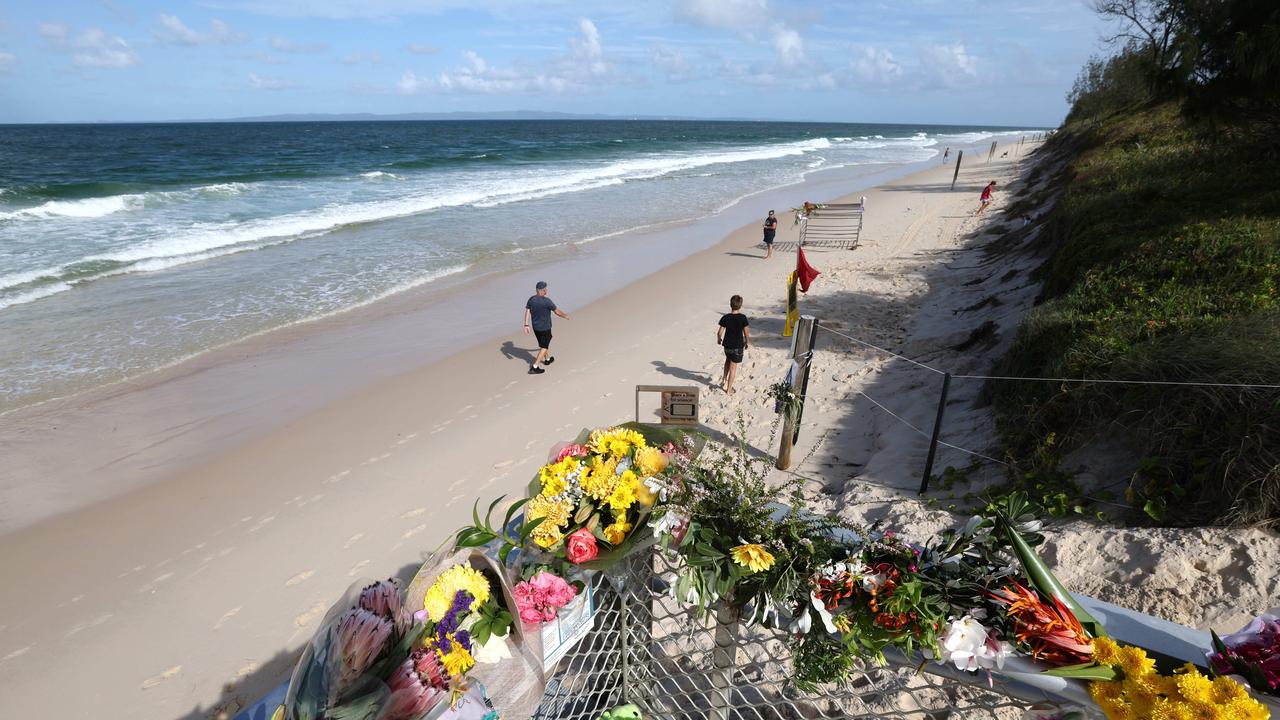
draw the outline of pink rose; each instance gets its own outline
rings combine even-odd
[[[512,590],[520,619],[527,624],[535,624],[555,620],[557,610],[565,605],[575,597],[577,591],[574,587],[555,574],[543,571],[538,573],[528,580],[518,583]]]
[[[589,450],[585,446],[574,443],[564,447],[557,453],[555,462],[558,462],[569,456],[578,457],[585,457],[589,454]]]
[[[598,550],[596,538],[588,529],[584,528],[569,535],[566,541],[567,556],[570,562],[577,564],[591,561],[597,558]]]

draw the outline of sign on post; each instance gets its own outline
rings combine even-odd
[[[650,422],[652,421],[641,417],[640,402],[640,393],[660,393],[660,404],[656,411],[660,424],[685,425],[695,425],[699,423],[699,388],[695,386],[669,386],[637,385],[635,406],[636,410],[635,418],[637,422]]]

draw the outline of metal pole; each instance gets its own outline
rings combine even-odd
[[[960,168],[961,162],[963,155],[963,150],[958,150],[955,168],[951,185],[951,190],[954,190],[955,185],[958,174]]]
[[[803,359],[811,350],[816,330],[816,317],[809,315],[801,315],[793,338],[792,361]],[[782,435],[780,447],[775,467],[780,470],[789,469],[791,462],[791,454],[797,431],[796,419],[784,409]],[[791,388],[793,392],[802,387],[807,377],[808,365],[803,363],[792,381]]]
[[[936,451],[948,396],[951,375],[949,372],[944,374],[941,392],[924,472],[919,492],[921,495],[927,491],[935,459]]]
[[[711,677],[712,688],[710,702],[709,720],[729,720],[733,706],[731,692],[734,668],[736,664],[737,628],[737,614],[728,603],[720,603],[715,616],[713,659],[713,671]]]
[[[990,149],[988,158],[987,162],[989,163],[994,157],[997,147],[997,142],[993,141]]]

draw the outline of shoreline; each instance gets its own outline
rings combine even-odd
[[[705,425],[732,434],[738,412],[752,420],[747,439],[759,448],[772,418],[765,388],[786,370],[779,312],[792,259],[786,250],[764,263],[755,220],[676,263],[579,308],[560,296],[553,278],[551,295],[572,317],[556,321],[555,364],[542,376],[524,374],[533,343],[519,332],[519,305],[498,299],[510,313],[508,334],[345,395],[165,479],[0,537],[0,571],[8,580],[0,594],[14,621],[0,627],[0,688],[10,715],[38,715],[68,675],[80,678],[81,691],[65,701],[65,713],[105,717],[197,720],[237,710],[277,685],[331,603],[350,585],[414,570],[479,499],[520,492],[551,446],[583,429],[631,419],[635,384],[699,385]],[[955,192],[939,192],[951,180],[951,167],[936,164],[865,192],[870,207],[857,251],[812,249],[808,260],[824,274],[801,308],[853,328],[862,321],[901,326],[915,291],[885,262],[947,263],[936,250],[968,243],[964,209],[975,203],[977,174],[1007,177],[1016,165],[1014,159],[965,170]],[[739,370],[734,397],[712,390],[724,356],[713,342],[716,321],[735,292],[745,296],[754,342]],[[847,403],[815,402],[805,417],[806,433],[795,456],[806,459],[821,423],[854,411]],[[828,303],[846,297],[873,304],[869,312]],[[824,390],[835,377],[826,368],[813,377],[812,391]],[[778,242],[795,241],[795,229],[783,220]],[[833,441],[812,462],[824,462],[841,444]]]
[[[608,237],[573,243],[568,256],[543,260],[530,267],[492,270],[468,279],[468,270],[354,307],[254,334],[126,379],[0,413],[0,445],[13,460],[0,484],[0,536],[141,488],[215,458],[217,454],[269,432],[324,406],[375,384],[498,339],[511,324],[503,319],[538,277],[556,278],[552,296],[567,307],[583,307],[717,244],[704,238],[726,237],[759,213],[759,206],[791,196],[823,201],[860,191],[934,167],[937,157],[913,163],[851,166],[815,171],[800,183],[761,190],[740,199],[712,215],[629,230]],[[80,448],[73,458],[62,452],[69,445]],[[576,283],[583,275],[593,279],[585,288]]]

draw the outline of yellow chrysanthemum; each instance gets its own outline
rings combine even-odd
[[[635,489],[637,501],[645,507],[650,507],[657,501],[658,495],[652,490],[642,480],[636,484]]]
[[[597,430],[591,434],[590,446],[595,452],[609,456],[615,459],[621,459],[629,455],[633,448],[641,448],[646,447],[646,442],[642,434],[634,430],[619,427],[603,431]]]
[[[433,622],[439,622],[450,609],[459,590],[466,590],[474,598],[467,611],[472,611],[487,601],[490,596],[490,584],[481,572],[466,565],[456,565],[444,570],[427,591],[424,602],[424,608]]]
[[[627,470],[619,477],[613,492],[607,498],[608,504],[615,514],[623,513],[637,501],[637,488],[639,481],[634,472]]]
[[[1214,698],[1214,686],[1212,681],[1197,671],[1192,670],[1176,676],[1176,685],[1178,693],[1186,700],[1209,705],[1216,704]]]
[[[607,459],[600,456],[593,456],[590,461],[583,475],[579,480],[584,493],[595,500],[602,501],[609,497],[617,487],[618,479],[616,471],[617,461],[613,459]]]
[[[582,465],[578,457],[568,456],[561,460],[543,466],[539,471],[539,478],[542,485],[542,494],[549,497],[558,495],[566,489],[568,482],[568,476]]]
[[[1093,644],[1093,660],[1099,664],[1108,665],[1114,665],[1119,663],[1119,646],[1112,640],[1108,637],[1099,637],[1094,639]]]
[[[754,572],[760,572],[765,571],[772,567],[775,561],[775,557],[759,544],[745,544],[733,548],[730,553],[734,561],[739,565],[747,568]]]
[[[560,529],[568,525],[573,509],[572,504],[567,500],[554,501],[544,496],[539,495],[530,500],[527,506],[527,516],[529,520],[545,518],[544,522],[537,527],[541,528],[550,526]]]
[[[636,451],[634,459],[635,466],[639,474],[643,477],[651,477],[664,471],[668,463],[668,457],[660,450],[653,447],[641,447]]]
[[[451,676],[459,677],[475,665],[475,660],[468,650],[456,641],[451,644],[451,651],[445,654],[437,648],[436,652],[446,672]]]
[[[1224,704],[1241,699],[1251,699],[1243,686],[1239,683],[1226,676],[1219,676],[1211,681],[1213,690],[1213,701],[1217,703]]]
[[[531,538],[536,544],[544,549],[551,549],[562,541],[564,536],[557,527],[545,521],[531,532]]]
[[[626,522],[625,515],[615,517],[615,522],[607,526],[602,530],[606,541],[615,546],[620,545],[625,539],[628,532],[634,527],[632,523]]]
[[[1155,672],[1155,661],[1149,658],[1143,649],[1128,645],[1119,647],[1118,656],[1118,664],[1124,672],[1127,678],[1148,675]]]

